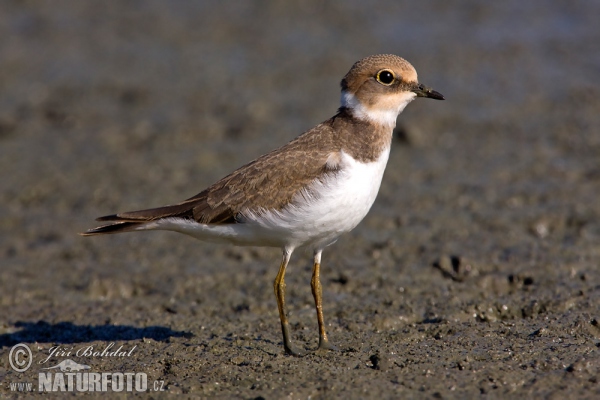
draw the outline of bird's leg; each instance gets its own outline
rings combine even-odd
[[[320,280],[320,272],[321,250],[319,250],[314,252],[314,261],[313,272],[311,282],[311,286],[316,308],[319,331],[319,349],[332,350],[337,350],[337,348],[329,342],[325,329],[322,305],[322,288]]]
[[[285,287],[286,287],[284,279],[286,268],[290,259],[292,250],[284,249],[282,261],[278,273],[274,282],[274,289],[277,301],[283,336],[283,342],[286,353],[295,356],[301,356],[305,354],[292,346],[290,335],[289,324],[287,314],[287,309],[285,301]]]

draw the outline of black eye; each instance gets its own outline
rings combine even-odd
[[[392,84],[394,82],[395,78],[394,73],[389,70],[385,69],[380,71],[379,71],[376,76],[377,81],[382,84],[388,86]]]

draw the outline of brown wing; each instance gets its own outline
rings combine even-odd
[[[99,221],[112,221],[124,224],[129,223],[136,225],[143,222],[171,217],[190,218],[202,223],[234,223],[243,209],[258,212],[265,209],[281,209],[300,191],[324,173],[334,173],[334,169],[327,161],[331,154],[339,151],[339,147],[335,143],[334,131],[328,121],[308,131],[282,147],[264,155],[231,173],[197,195],[178,204],[151,209],[121,213],[98,218]],[[85,234],[104,233],[117,233],[91,230]],[[129,224],[122,227],[128,228]]]

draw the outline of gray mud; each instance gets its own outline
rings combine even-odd
[[[280,2],[4,2],[0,7],[0,396],[16,396],[9,383],[32,381],[36,390],[41,369],[69,358],[98,372],[144,372],[150,384],[164,380],[164,394],[229,398],[597,398],[600,394],[600,39],[599,2]],[[341,351],[296,358],[284,356],[272,283],[281,257],[277,249],[218,247],[168,232],[84,238],[76,234],[95,225],[95,216],[173,203],[193,195],[223,175],[333,115],[339,103],[339,81],[355,60],[381,51],[401,55],[414,64],[422,81],[447,96],[445,102],[418,99],[401,114],[390,160],[376,204],[361,225],[323,253],[324,311],[330,337]],[[310,287],[310,253],[295,252],[286,280],[294,341],[303,348],[315,349],[318,337]],[[54,345],[72,352],[90,346],[102,350],[112,342],[132,352],[128,357],[57,356],[40,365]],[[10,348],[20,342],[31,347],[35,364],[22,374],[9,366]]]

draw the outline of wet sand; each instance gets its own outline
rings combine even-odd
[[[37,390],[39,372],[68,358],[91,367],[90,372],[146,372],[150,386],[164,381],[160,395],[179,394],[215,398],[594,398],[600,395],[600,105],[600,31],[597,26],[599,3],[356,2],[266,4],[72,2],[69,6],[46,2],[6,2],[0,5],[0,363],[0,395],[15,398],[10,382],[32,382]],[[76,234],[95,225],[96,216],[177,202],[193,195],[218,178],[333,115],[339,104],[339,81],[356,59],[375,53],[395,53],[414,63],[421,81],[446,95],[446,102],[417,100],[400,115],[391,156],[377,201],[363,223],[324,252],[322,268],[324,312],[330,338],[341,350],[295,358],[284,355],[272,283],[278,268],[280,250],[215,246],[173,233],[157,232],[86,238]],[[311,254],[295,252],[286,278],[293,337],[298,347],[316,349],[318,336],[310,285]],[[57,356],[40,365],[55,345],[72,352],[85,348],[104,349],[112,343],[132,352],[126,356]],[[22,342],[32,349],[34,364],[24,374],[14,371],[8,361],[11,347]]]

